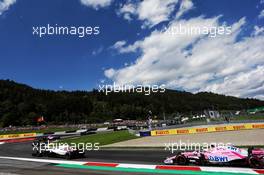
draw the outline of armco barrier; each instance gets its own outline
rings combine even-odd
[[[205,127],[189,128],[175,129],[161,130],[157,130],[151,131],[151,136],[157,136],[168,135],[187,134],[205,133],[216,132],[233,131],[240,130],[259,129],[264,129],[264,123],[258,123],[254,124],[243,124],[229,125],[225,125],[209,127]]]
[[[25,138],[32,137],[36,137],[36,133],[25,133],[21,134],[12,134],[4,135],[0,135],[0,140],[9,139]]]

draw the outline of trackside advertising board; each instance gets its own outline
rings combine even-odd
[[[36,137],[36,133],[24,133],[22,134],[12,134],[4,135],[0,135],[0,140],[3,139],[10,139],[23,138],[32,137]]]
[[[239,130],[258,129],[264,129],[264,123],[257,123],[255,124],[244,124],[228,125],[224,125],[209,127],[189,128],[175,129],[161,130],[157,130],[151,131],[151,136],[171,135],[178,134],[191,134],[202,133],[217,132],[232,131]]]

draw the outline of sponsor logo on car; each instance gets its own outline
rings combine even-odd
[[[228,157],[224,156],[209,156],[209,160],[211,161],[222,162],[228,162]]]
[[[232,150],[237,152],[238,150],[239,152],[239,148],[234,147],[230,146],[226,148],[230,149],[228,150]]]

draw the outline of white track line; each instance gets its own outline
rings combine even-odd
[[[0,145],[6,143],[4,142],[0,142]]]
[[[137,164],[120,164],[116,167],[129,168],[138,168],[151,169],[155,169],[156,167],[156,165],[151,165]]]
[[[247,168],[241,168],[225,167],[200,167],[202,171],[218,172],[223,172],[238,173],[243,173],[254,174],[258,174],[258,173],[251,169]]]

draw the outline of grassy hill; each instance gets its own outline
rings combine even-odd
[[[253,108],[260,106],[264,106],[264,102],[256,99],[245,99],[211,93],[205,92],[194,94],[187,92],[172,90],[167,89],[165,93],[154,93],[148,96],[141,93],[131,93],[125,92],[121,93],[111,93],[107,95],[97,90],[89,91],[58,91],[35,89],[27,85],[21,84],[8,80],[0,80],[0,126],[19,125],[36,125],[36,117],[44,116],[46,122],[54,124],[73,123],[84,123],[101,122],[106,120],[110,120],[114,118],[135,119],[146,119],[147,111],[151,110],[153,114],[162,117],[163,113],[169,114],[178,113],[187,113],[206,110],[204,109],[231,110],[237,110]]]

